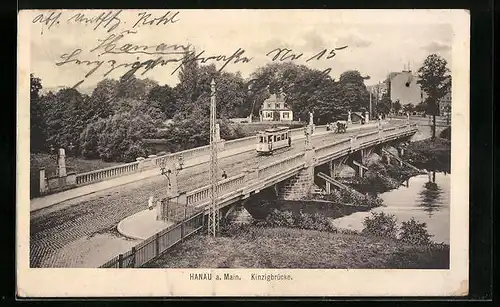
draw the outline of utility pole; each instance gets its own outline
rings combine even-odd
[[[208,234],[215,237],[219,229],[219,211],[217,207],[217,186],[218,176],[217,178],[218,170],[217,156],[218,150],[217,125],[216,124],[216,111],[215,82],[212,78],[211,85],[210,117],[210,142],[211,154],[210,173],[211,191],[210,196],[211,200],[210,207],[208,222]]]
[[[369,119],[373,118],[372,117],[372,89],[370,89],[370,93],[369,108]]]

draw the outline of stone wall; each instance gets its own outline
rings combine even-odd
[[[308,167],[303,169],[300,173],[293,177],[283,182],[280,186],[278,192],[278,198],[284,200],[298,200],[302,199],[306,197],[310,194],[311,188],[314,182],[314,167]]]

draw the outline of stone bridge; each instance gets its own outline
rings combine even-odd
[[[406,124],[363,133],[342,139],[329,144],[317,147],[306,145],[303,151],[284,158],[278,161],[248,169],[239,174],[218,182],[218,207],[222,209],[234,203],[245,200],[265,189],[272,187],[280,200],[300,200],[309,194],[314,185],[315,169],[321,167],[328,167],[330,177],[336,177],[338,170],[345,165],[349,165],[356,170],[357,176],[363,176],[363,172],[367,169],[366,164],[368,158],[375,153],[381,156],[390,156],[403,150],[398,145],[409,141],[418,130],[417,124]],[[211,185],[208,185],[182,195],[179,202],[195,209],[209,211]]]

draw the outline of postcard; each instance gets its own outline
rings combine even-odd
[[[68,297],[347,296],[463,296],[468,294],[469,208],[469,12],[461,10],[108,10],[22,10],[18,16],[17,231],[16,235],[17,293],[19,297]]]

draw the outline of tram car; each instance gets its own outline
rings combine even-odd
[[[257,133],[257,141],[256,150],[258,155],[269,155],[278,150],[283,148],[287,148],[291,147],[291,133],[288,127],[278,127],[264,130]]]

